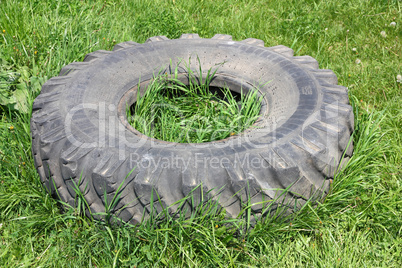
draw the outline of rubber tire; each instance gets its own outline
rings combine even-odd
[[[264,47],[264,41],[251,38],[241,41],[233,41],[230,35],[216,35],[210,39],[202,39],[196,34],[183,34],[180,39],[170,40],[162,35],[150,38],[143,44],[128,42],[117,44],[112,51],[98,51],[88,54],[82,62],[75,62],[62,68],[58,77],[51,78],[43,85],[41,93],[34,101],[31,123],[32,149],[36,168],[43,184],[53,195],[70,204],[75,205],[76,190],[74,184],[78,186],[86,200],[92,213],[105,213],[105,203],[110,203],[114,196],[118,196],[117,202],[109,210],[125,222],[140,223],[154,209],[159,212],[162,207],[169,207],[169,212],[174,213],[183,208],[193,209],[196,204],[212,198],[225,208],[228,217],[237,217],[244,206],[251,203],[252,213],[264,213],[269,200],[289,204],[296,209],[308,199],[325,195],[344,155],[344,163],[351,156],[353,148],[349,141],[354,127],[354,119],[346,88],[337,84],[337,76],[330,70],[319,70],[317,61],[309,56],[293,57],[293,50],[284,46]],[[218,70],[216,86],[220,86],[224,83],[233,84],[238,89],[259,83],[265,104],[256,126],[240,134],[221,141],[198,144],[176,144],[160,141],[146,137],[128,125],[122,111],[122,100],[134,102],[135,88],[139,81],[148,81],[164,66],[169,73],[181,58],[185,61],[192,57],[190,68],[197,72],[199,67],[195,58],[199,57],[203,71],[225,62]],[[191,193],[194,197],[182,207],[174,203]],[[212,159],[218,159],[219,164],[213,166]],[[278,198],[280,191],[287,188],[286,192]],[[174,164],[173,159],[183,159]],[[161,163],[167,159],[173,161]]]

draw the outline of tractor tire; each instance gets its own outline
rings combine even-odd
[[[43,86],[41,92],[34,102],[31,123],[32,149],[35,165],[43,184],[51,194],[72,206],[76,206],[77,192],[81,192],[87,203],[88,211],[102,220],[102,212],[110,213],[123,221],[135,224],[140,223],[152,213],[165,210],[172,214],[189,213],[202,202],[215,201],[226,211],[227,217],[235,218],[248,205],[254,215],[265,215],[280,205],[286,204],[292,211],[299,209],[307,200],[313,200],[325,196],[339,167],[347,162],[352,153],[351,134],[354,128],[354,119],[346,88],[337,84],[337,76],[330,70],[319,69],[318,62],[310,56],[293,56],[293,50],[284,46],[264,47],[264,41],[251,38],[240,41],[233,41],[231,36],[219,34],[209,39],[200,38],[197,34],[184,34],[178,39],[171,40],[163,36],[150,37],[143,45],[130,41],[115,45],[113,51],[100,50],[87,54],[83,62],[74,62],[61,69],[59,76],[50,79]],[[210,86],[217,87],[227,86],[233,91],[246,93],[256,87],[263,99],[260,117],[252,127],[241,133],[219,141],[196,144],[173,143],[154,139],[143,135],[128,124],[125,108],[135,102],[139,80],[145,86],[161,70],[170,74],[180,62],[188,62],[195,74],[201,68],[205,71],[221,64]],[[179,69],[179,73],[185,82],[186,68]],[[182,203],[178,201],[192,195]]]

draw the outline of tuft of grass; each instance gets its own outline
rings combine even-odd
[[[178,65],[175,69],[174,73],[170,75],[159,72],[147,87],[144,94],[140,95],[141,88],[138,86],[136,102],[127,110],[129,122],[134,128],[149,137],[171,142],[186,143],[199,143],[220,140],[240,133],[251,126],[257,119],[260,112],[263,96],[259,96],[257,87],[245,94],[241,91],[239,101],[228,87],[211,89],[210,84],[218,70],[219,66],[213,70],[209,68],[204,79],[201,67],[197,76],[187,64],[187,74],[188,84],[183,83],[178,77]]]

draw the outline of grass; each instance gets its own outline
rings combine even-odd
[[[401,145],[401,84],[395,77],[401,73],[401,1],[311,1],[234,1],[102,1],[93,3],[85,1],[41,2],[7,0],[0,3],[0,50],[2,69],[14,74],[19,73],[27,95],[27,105],[31,105],[40,88],[38,84],[57,74],[61,67],[73,61],[81,61],[86,53],[101,49],[111,49],[115,43],[131,40],[143,43],[148,37],[161,34],[171,38],[178,38],[182,33],[195,32],[208,39],[217,33],[231,34],[236,41],[251,37],[263,39],[267,46],[281,44],[294,48],[296,55],[311,55],[319,61],[320,67],[334,70],[341,85],[347,86],[355,109],[354,154],[349,163],[335,178],[332,191],[321,204],[314,207],[308,204],[301,211],[287,218],[270,218],[258,222],[253,230],[246,230],[247,222],[241,219],[228,221],[213,205],[189,219],[149,221],[140,226],[112,226],[85,218],[80,211],[70,209],[61,215],[58,203],[43,189],[34,167],[30,149],[29,113],[19,112],[8,106],[0,114],[0,267],[38,266],[85,266],[108,267],[189,266],[232,267],[236,266],[281,267],[311,266],[318,267],[400,267],[402,262]],[[397,26],[389,25],[393,20]]]
[[[260,112],[263,96],[258,96],[258,88],[247,94],[241,94],[237,99],[227,87],[213,90],[210,86],[211,81],[220,66],[214,69],[209,69],[204,80],[201,66],[197,75],[188,67],[188,86],[178,79],[176,66],[175,74],[170,77],[161,73],[155,76],[142,97],[139,93],[141,89],[139,87],[136,101],[128,111],[129,123],[136,129],[149,137],[171,142],[188,143],[199,143],[220,140],[237,134],[250,127],[257,119]]]

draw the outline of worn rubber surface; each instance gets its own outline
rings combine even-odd
[[[152,37],[145,43],[126,42],[116,45],[113,51],[98,51],[88,54],[82,62],[75,62],[62,68],[59,76],[51,79],[44,84],[41,92],[34,102],[31,122],[32,148],[36,167],[44,186],[63,201],[73,205],[76,193],[75,184],[80,189],[88,203],[92,213],[105,212],[105,202],[110,203],[114,196],[118,196],[118,201],[112,209],[113,213],[125,221],[137,223],[151,211],[150,204],[154,204],[156,211],[167,206],[172,214],[179,209],[175,202],[192,193],[193,198],[185,203],[183,208],[190,211],[193,206],[208,199],[214,199],[225,209],[229,217],[237,217],[242,208],[251,201],[253,213],[261,213],[270,200],[287,203],[296,208],[310,198],[325,194],[344,154],[346,162],[352,151],[352,145],[348,145],[354,122],[346,88],[337,84],[337,76],[330,70],[320,70],[316,60],[308,56],[293,57],[293,50],[284,46],[264,47],[264,41],[250,38],[242,41],[233,41],[229,35],[216,35],[210,39],[201,39],[195,34],[184,34],[180,39],[170,40],[163,36]],[[228,85],[234,92],[247,91],[259,84],[259,93],[265,97],[260,117],[253,127],[240,134],[220,141],[198,144],[176,144],[148,138],[129,126],[125,117],[125,106],[133,103],[136,96],[136,87],[139,81],[149,81],[162,67],[165,73],[170,73],[179,61],[188,62],[191,57],[190,67],[196,74],[199,69],[197,56],[204,72],[222,62],[211,85],[218,86]],[[287,188],[288,192],[278,198],[282,190]]]

